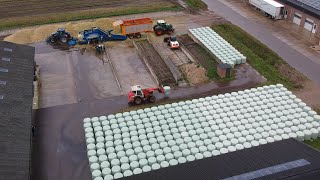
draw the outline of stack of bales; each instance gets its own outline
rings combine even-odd
[[[218,155],[289,138],[294,138],[300,141],[314,139],[319,136],[320,124],[320,116],[298,98],[280,84],[250,89],[203,98],[196,99],[169,104],[111,115],[83,119],[89,160],[93,180],[100,180],[115,179],[192,161]]]
[[[189,30],[193,37],[194,37],[201,42],[199,43],[203,46],[210,52],[220,61],[223,63],[230,64],[233,68],[235,64],[239,64],[246,63],[246,57],[237,50],[219,35],[209,27],[203,27],[201,28],[189,29]]]

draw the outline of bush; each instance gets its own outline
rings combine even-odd
[[[218,78],[219,76],[218,75],[215,67],[212,67],[208,69],[207,73],[207,77],[208,77],[212,80]]]

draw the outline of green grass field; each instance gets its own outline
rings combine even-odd
[[[217,33],[225,39],[237,49],[247,57],[248,63],[252,66],[262,75],[268,80],[267,84],[273,84],[280,83],[284,85],[291,90],[294,89],[302,88],[302,84],[307,78],[288,64],[280,57],[265,45],[240,28],[234,25],[230,24],[220,24],[212,27]]]
[[[68,11],[60,12],[49,14],[35,15],[14,17],[10,18],[0,19],[0,31],[10,29],[23,27],[30,26],[47,24],[63,22],[91,19],[107,17],[135,14],[151,12],[163,11],[167,11],[171,10],[174,11],[181,10],[181,7],[171,3],[165,2],[160,2],[156,3],[152,3],[141,5],[134,5],[126,6],[115,8],[94,8],[87,10]]]

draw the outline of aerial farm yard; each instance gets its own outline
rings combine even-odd
[[[200,148],[192,153],[196,159],[200,159],[256,146],[291,137],[307,143],[319,148],[316,132],[320,129],[320,115],[320,87],[290,65],[269,48],[248,33],[234,25],[220,15],[207,9],[207,5],[200,0],[136,0],[118,0],[68,1],[47,1],[34,0],[18,1],[0,0],[0,40],[35,47],[35,63],[38,70],[36,95],[38,107],[34,111],[34,123],[35,131],[33,141],[31,179],[38,180],[88,180],[115,179],[127,176],[134,179],[136,174],[142,175],[146,172],[164,167],[183,164],[184,160],[180,162],[172,150],[172,157],[163,156],[169,165],[162,163],[158,159],[154,162],[136,167],[138,154],[134,148],[135,135],[126,143],[116,146],[119,137],[110,133],[118,134],[109,129],[127,129],[138,133],[138,125],[141,131],[154,131],[153,136],[163,121],[162,117],[168,120],[164,126],[171,126],[170,130],[191,128],[186,122],[194,120],[192,130],[201,132],[199,137],[207,147],[193,143]],[[176,133],[171,132],[165,142],[153,147],[151,142],[159,139],[149,136],[150,149],[144,151],[146,156],[153,156],[155,149],[163,154],[170,145]],[[143,24],[144,29],[149,24],[149,30],[131,34],[124,33],[123,27],[127,21],[139,22],[146,19],[152,23]],[[287,120],[294,117],[300,118],[299,121],[293,121],[297,127],[303,126],[308,132],[302,135],[299,130],[284,133],[280,126],[293,124]],[[48,17],[52,15],[54,19],[35,21],[25,28],[28,17]],[[243,138],[235,139],[241,128],[245,131],[243,137],[256,138],[249,142],[240,142]],[[217,132],[222,134],[211,138],[216,140],[215,144],[211,144],[213,140],[204,141],[209,136],[213,136]],[[133,156],[133,160],[126,154],[128,149],[135,150]],[[194,138],[180,131],[181,136],[188,136],[185,145]],[[4,20],[4,31],[1,31],[1,19],[13,19],[13,22]],[[159,34],[154,25],[162,26],[163,35]],[[64,33],[56,41],[52,33]],[[273,138],[261,136],[269,132],[270,127],[270,134],[275,133]],[[201,122],[212,116],[217,121]],[[95,39],[90,39],[95,32],[99,34]],[[263,122],[253,122],[252,118],[258,121],[263,118]],[[175,37],[180,46],[175,47]],[[180,120],[187,117],[185,125]],[[145,141],[140,140],[141,150]],[[181,154],[189,154],[183,151],[181,145]],[[126,133],[122,133],[120,139],[124,137]],[[119,166],[120,170],[112,169]],[[139,124],[130,126],[133,122]],[[153,121],[158,118],[159,123]],[[286,135],[281,136],[278,131]],[[162,128],[161,133],[166,134]]]
[[[106,29],[112,28],[111,22],[124,18],[129,20],[129,17],[116,17],[90,21],[47,25],[23,29],[5,38],[9,41],[29,44],[36,47],[36,62],[40,70],[39,112],[36,118],[47,120],[37,122],[38,134],[47,134],[40,137],[34,153],[40,156],[32,161],[39,167],[33,170],[36,178],[47,177],[42,173],[55,164],[60,164],[63,159],[75,158],[74,154],[82,154],[80,159],[75,159],[66,164],[61,164],[62,168],[55,169],[51,173],[61,174],[60,179],[82,176],[85,180],[89,175],[88,170],[78,171],[79,168],[87,169],[84,147],[79,149],[80,144],[85,144],[79,119],[92,115],[111,113],[113,109],[117,111],[128,107],[125,96],[132,86],[138,84],[145,88],[152,87],[157,87],[159,82],[163,85],[170,85],[172,92],[170,96],[171,102],[175,99],[181,99],[207,95],[253,87],[266,80],[248,65],[240,65],[234,75],[235,79],[228,82],[222,82],[208,79],[206,70],[199,61],[189,57],[197,57],[197,52],[177,50],[171,50],[163,40],[163,36],[157,36],[152,33],[143,33],[141,39],[127,40],[123,42],[105,42],[106,54],[97,54],[90,45],[78,45],[69,49],[61,49],[61,47],[52,47],[42,41],[60,26],[70,30],[73,36],[82,28],[89,28],[96,24]],[[187,34],[189,29],[204,26],[208,26],[217,21],[222,22],[215,14],[213,19],[212,14],[206,13],[202,15],[182,12],[168,12],[166,17],[160,13],[151,14],[153,20],[164,19],[169,23],[174,22],[175,35]],[[159,62],[163,63],[158,65],[151,61],[148,67],[142,58],[154,58],[159,58]],[[137,46],[142,42],[147,42],[148,48],[154,48],[152,56],[149,52]],[[69,148],[61,151],[56,156],[52,156],[58,146],[67,146]],[[158,102],[166,102],[168,98],[160,94],[155,94]],[[58,116],[60,110],[66,111],[60,113],[65,115],[74,112],[82,111],[66,118]],[[55,114],[52,118],[60,118],[59,122],[48,117],[48,111]],[[52,139],[62,133],[66,135],[57,141]],[[182,74],[183,81],[176,81],[177,74]],[[61,131],[51,129],[53,122]],[[119,27],[114,27],[114,33],[120,33]],[[207,56],[208,60],[215,64],[213,57]],[[134,18],[142,18],[147,15],[134,15]],[[43,162],[42,158],[50,158],[49,162]],[[167,64],[163,61],[173,61]],[[77,167],[78,162],[83,165]],[[79,129],[74,131],[69,128]],[[42,163],[48,163],[45,167]],[[160,70],[159,65],[164,68]],[[47,146],[50,141],[51,146]],[[43,31],[39,34],[34,33]]]

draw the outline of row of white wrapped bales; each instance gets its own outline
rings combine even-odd
[[[189,31],[195,38],[199,40],[202,45],[208,50],[217,58],[223,63],[230,64],[233,68],[235,64],[239,64],[246,63],[246,57],[237,50],[229,43],[225,40],[213,30],[211,28],[207,27],[203,27],[199,28],[189,29]]]
[[[94,180],[109,179],[115,179],[192,161],[247,148],[290,138],[294,138],[300,141],[314,139],[319,136],[320,124],[320,116],[298,98],[280,84],[277,84],[224,94],[163,105],[112,115],[84,119],[84,127],[91,172]]]

